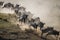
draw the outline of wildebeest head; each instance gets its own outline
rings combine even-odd
[[[14,8],[15,10],[19,10],[21,8],[19,6],[21,5],[16,4]]]
[[[0,4],[0,6],[2,6],[4,2],[1,1]]]
[[[6,7],[7,8],[14,7],[14,5],[10,3],[6,3],[3,8]]]
[[[21,5],[16,4],[15,8],[17,8]]]
[[[15,13],[18,13],[19,12],[19,8],[20,8],[18,4],[16,4],[15,8],[14,6]]]
[[[35,23],[38,24],[39,24],[40,20],[40,18],[38,17],[35,18]]]
[[[25,11],[26,8],[24,7],[20,7],[21,10]]]
[[[40,19],[38,16],[36,19]]]
[[[15,13],[18,14],[18,10],[15,10]]]

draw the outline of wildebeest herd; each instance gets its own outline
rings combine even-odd
[[[1,1],[0,3],[0,6],[2,6],[2,8],[10,8],[14,10],[17,16],[18,16],[19,22],[22,22],[26,24],[26,23],[29,24],[29,27],[31,27],[32,26],[34,28],[37,29],[37,27],[40,27],[41,32],[42,31],[41,37],[44,33],[47,33],[47,35],[46,36],[48,36],[48,35],[55,35],[55,36],[57,35],[57,36],[59,36],[59,31],[55,30],[53,27],[48,27],[44,29],[41,29],[44,28],[44,25],[46,24],[40,21],[40,18],[39,17],[36,17],[36,18],[32,18],[32,16],[30,15],[31,13],[30,14],[25,10],[26,9],[18,4],[17,4],[14,6],[14,4],[11,3],[6,3],[5,5],[4,2]],[[4,5],[3,4],[4,4]],[[30,18],[29,18],[30,17]]]

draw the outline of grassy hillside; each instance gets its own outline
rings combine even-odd
[[[5,14],[5,13],[0,13],[0,17],[1,19],[0,19],[0,28],[5,28],[5,27],[12,27],[12,26],[15,26],[11,22],[12,19],[14,21],[15,19],[14,18],[15,18],[15,14]],[[4,21],[5,18],[7,21]],[[13,19],[14,19],[14,20]]]
[[[40,40],[40,38],[33,34],[28,32],[24,32],[21,30],[20,29],[17,25],[15,25],[10,21],[14,20],[13,21],[15,20],[16,22],[16,15],[14,14],[8,14],[0,13],[0,40],[18,40],[16,39],[21,40]],[[7,19],[9,21],[4,21],[4,19]],[[13,34],[10,33],[13,32]],[[14,33],[15,33],[15,34],[14,35]],[[1,34],[2,34],[2,35],[1,36]],[[18,37],[18,38],[17,39],[17,37]]]
[[[25,30],[25,31],[23,31],[19,28],[19,26],[17,26],[17,25],[13,24],[13,22],[15,23],[17,20],[16,19],[17,19],[16,15],[15,14],[5,14],[5,13],[0,13],[0,40],[45,40],[44,38],[41,38],[40,36],[38,36],[38,33],[36,31],[33,31],[33,30]],[[55,39],[52,39],[52,40],[55,40]],[[51,39],[51,37],[49,37]],[[47,40],[49,40],[48,38]],[[6,20],[3,19],[6,19]],[[12,22],[12,21],[14,21]],[[7,20],[7,21],[6,21]],[[22,26],[21,27],[22,27]]]
[[[0,18],[10,18],[15,17],[15,14],[12,14],[0,13]]]

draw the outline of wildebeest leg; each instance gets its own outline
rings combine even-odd
[[[46,38],[48,35],[52,35],[54,33],[50,32],[46,34]]]
[[[50,34],[49,32],[47,35],[46,33],[46,37]]]
[[[44,37],[43,36],[43,32],[41,34],[41,38],[44,40],[48,40]]]
[[[26,23],[26,18],[23,18],[23,22]]]
[[[21,23],[25,23],[25,19],[23,17],[21,20]]]
[[[31,26],[29,24],[29,29],[31,29]]]
[[[60,36],[59,38],[60,34],[58,37],[58,40],[60,40]]]
[[[41,28],[40,29],[41,31]]]
[[[41,37],[43,37],[43,31],[41,34]]]
[[[20,23],[22,24],[22,19],[20,19]]]
[[[59,35],[56,35],[56,40],[59,40]]]
[[[20,19],[19,18],[19,22],[21,23],[22,26],[22,21],[24,20]]]
[[[26,24],[28,19],[26,17],[25,22]]]
[[[27,23],[27,18],[25,18],[25,23]]]
[[[26,20],[25,19],[24,17],[24,24]]]

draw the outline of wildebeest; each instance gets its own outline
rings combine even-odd
[[[31,18],[31,20],[28,20],[29,24],[33,24],[35,21],[35,19]]]
[[[19,9],[19,6],[21,5],[15,4],[17,5],[13,8],[15,8]]]
[[[36,29],[37,29],[38,24],[34,23],[33,24],[29,24]]]
[[[26,13],[30,16],[28,17],[30,20],[33,16],[33,14],[29,11]]]
[[[21,5],[16,4],[16,6],[14,8],[16,14],[20,13],[19,12],[20,7],[19,6]]]
[[[42,33],[41,34],[42,37],[44,33],[47,33],[53,30],[53,27],[48,27],[44,29],[41,29]]]
[[[31,27],[31,26],[35,29],[37,29],[38,25],[38,24],[35,23],[35,19],[31,18],[33,19],[29,20],[29,27]]]
[[[33,22],[37,25],[39,25],[40,21],[40,19],[41,18],[37,17],[33,20],[36,20]]]
[[[31,18],[32,19],[27,21],[31,24],[33,24],[35,21],[35,19]]]
[[[0,6],[2,6],[4,2],[0,1]]]
[[[20,9],[24,11],[25,11],[25,7],[21,6]]]
[[[28,15],[27,14],[23,14],[21,19],[18,20],[21,21],[25,23],[26,23]]]
[[[37,29],[37,28],[40,24],[39,25],[40,19],[38,16],[37,18],[33,19],[32,17],[30,21],[29,20],[30,26],[31,26],[36,29]]]
[[[17,14],[21,13],[21,16],[25,14],[27,15],[29,15],[25,13],[27,13],[24,7],[19,7],[18,4],[15,10],[16,15]],[[19,16],[19,15],[18,14],[18,16]]]
[[[46,24],[42,22],[39,22],[38,26],[39,26],[41,30],[44,26]]]
[[[20,10],[15,10],[15,13],[18,14],[18,11]]]
[[[4,8],[14,8],[14,5],[10,3],[6,3],[3,7]]]
[[[28,15],[26,14],[25,13],[22,17],[22,18],[24,22],[24,24],[27,20]]]
[[[20,17],[18,18],[20,18],[22,14],[20,14],[22,13],[18,11],[20,10],[15,10],[16,15]]]
[[[52,35],[56,36],[56,40],[58,39],[59,35],[60,32],[56,30],[52,30],[49,32],[48,33],[46,36],[47,38],[48,35]]]
[[[35,21],[37,24],[40,22],[40,18],[38,17],[37,18],[36,16]]]

